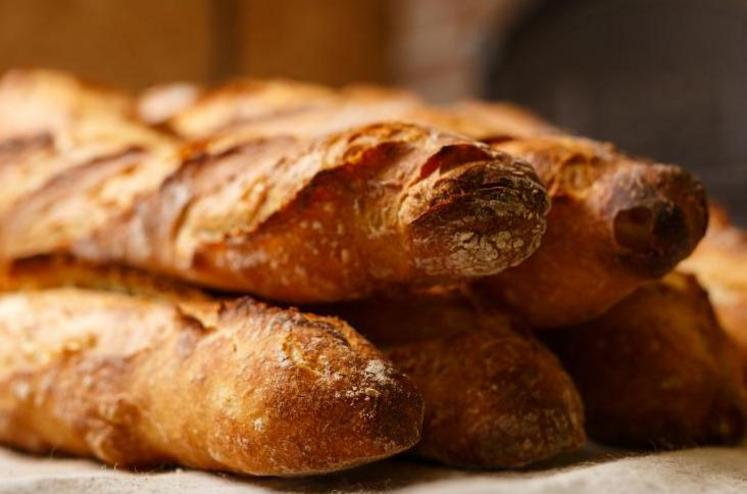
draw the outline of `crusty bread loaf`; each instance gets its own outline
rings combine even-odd
[[[706,236],[696,249],[693,255],[683,261],[678,268],[684,271],[694,273],[708,291],[716,312],[723,327],[740,347],[745,365],[745,375],[747,383],[747,232],[731,224],[727,214],[723,209],[712,205],[709,209],[711,218]]]
[[[430,105],[415,94],[402,90],[366,85],[350,85],[336,91],[324,87],[281,80],[241,80],[223,86],[208,92],[196,102],[173,113],[167,124],[172,132],[184,138],[192,138],[239,132],[245,136],[267,136],[291,134],[300,137],[312,138],[380,121],[395,120],[431,126],[481,139],[498,137],[503,135],[524,136],[558,132],[555,128],[523,109],[506,103],[485,104],[468,101],[444,107]]]
[[[175,82],[171,83],[159,84],[147,88],[138,95],[135,104],[137,118],[148,125],[160,128],[169,132],[173,131],[169,126],[168,122],[178,114],[195,104],[202,92],[202,88],[195,84],[184,82]]]
[[[539,328],[575,325],[598,316],[643,283],[653,280],[672,270],[678,262],[690,254],[704,234],[707,222],[707,209],[704,189],[698,181],[680,167],[654,163],[622,154],[610,145],[573,137],[548,135],[534,138],[502,139],[494,144],[495,148],[529,161],[545,184],[552,199],[552,208],[548,216],[547,230],[540,247],[528,260],[515,268],[485,280],[482,286],[528,318],[532,325]]]
[[[124,96],[108,91],[92,88],[69,76],[48,71],[10,71],[0,78],[0,224],[5,225],[16,217],[33,212],[35,226],[29,230],[25,219],[19,218],[22,228],[11,233],[16,244],[0,246],[0,256],[14,256],[48,252],[52,248],[63,247],[58,242],[72,230],[80,232],[97,223],[102,216],[114,216],[134,200],[132,182],[140,184],[142,175],[161,176],[157,181],[150,178],[150,188],[157,186],[168,171],[178,164],[176,159],[154,161],[153,156],[177,153],[172,140],[130,119],[130,101]],[[78,168],[89,169],[98,165],[107,176],[116,175],[116,184],[91,183],[80,170],[64,173]],[[81,207],[74,211],[61,190],[72,186],[81,187],[75,200]],[[4,255],[3,248],[8,246],[9,252]],[[141,161],[150,161],[145,167]],[[41,237],[34,234],[41,230]],[[36,193],[40,188],[46,192]]]
[[[336,92],[323,86],[280,79],[257,80],[245,79],[231,82],[213,90],[206,92],[193,104],[179,111],[167,121],[174,133],[185,138],[195,138],[215,135],[227,131],[234,131],[244,125],[259,123],[270,118],[287,116],[326,106],[337,102]]]
[[[409,124],[383,123],[354,129],[317,140],[276,137],[235,142],[234,136],[211,141],[199,149],[156,191],[118,221],[110,222],[74,249],[77,255],[98,262],[119,261],[224,289],[249,292],[273,299],[292,302],[334,301],[361,297],[384,287],[399,284],[428,284],[495,273],[524,260],[537,246],[544,229],[544,216],[548,206],[544,190],[528,165],[471,140]],[[35,215],[28,215],[28,229]]]
[[[603,443],[641,447],[677,447],[738,442],[743,436],[747,427],[747,392],[741,377],[738,357],[733,343],[720,327],[705,292],[693,277],[675,272],[658,282],[643,286],[615,306],[603,316],[576,328],[546,333],[552,348],[556,350],[579,388],[585,407],[588,431],[591,437]]]
[[[0,442],[39,453],[54,450],[97,458],[109,464],[130,465],[174,463],[198,468],[261,475],[301,475],[332,471],[379,459],[406,449],[418,441],[423,411],[422,400],[411,383],[366,341],[342,321],[271,307],[249,299],[217,300],[187,288],[174,288],[165,282],[153,282],[148,276],[110,268],[91,270],[66,263],[56,264],[36,260],[16,265],[0,282],[0,376]]]
[[[4,73],[0,79],[0,141],[10,138],[55,131],[69,127],[74,123],[86,120],[107,120],[129,118],[132,114],[132,101],[128,96],[115,90],[92,85],[66,73],[49,70],[26,70],[16,69]]]
[[[0,259],[6,260],[56,252],[69,252],[75,242],[93,233],[96,229],[131,209],[140,197],[158,188],[165,178],[179,166],[180,160],[176,147],[122,142],[110,150],[79,160],[77,151],[16,162],[7,166],[4,171],[0,169],[0,178],[4,175],[14,175],[15,180],[0,185],[0,190],[9,189],[7,197],[13,201],[3,209],[4,200],[0,200]]]
[[[476,468],[513,468],[531,464],[580,447],[585,441],[582,405],[576,389],[556,358],[505,312],[494,306],[489,307],[467,294],[440,289],[334,305],[324,309],[347,320],[380,347],[391,360],[413,380],[423,394],[425,405],[425,418],[421,440],[414,450],[417,455],[453,465]]]
[[[293,96],[296,86],[269,81],[262,84],[255,81],[249,89],[231,86],[217,90],[173,119],[174,129],[184,135],[208,135],[231,129],[253,137],[289,134],[306,137],[384,118],[401,119],[486,140],[497,149],[531,162],[548,189],[554,205],[548,216],[548,230],[538,251],[525,263],[483,283],[492,295],[506,301],[539,328],[577,324],[598,316],[641,284],[664,274],[690,253],[703,235],[707,219],[703,187],[694,179],[677,166],[657,164],[625,155],[610,145],[569,136],[527,111],[505,103],[463,102],[440,108],[428,105],[412,94],[378,88],[330,90],[304,88],[299,93],[307,93],[307,100]],[[252,118],[242,118],[240,108],[252,108]],[[279,92],[284,98],[272,97]]]

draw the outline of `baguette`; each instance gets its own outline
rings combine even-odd
[[[409,380],[395,370],[377,350],[341,321],[268,306],[246,298],[220,301],[186,288],[172,289],[168,283],[151,281],[149,276],[119,271],[115,268],[92,271],[66,263],[56,265],[36,260],[16,265],[1,283],[5,292],[0,297],[0,442],[39,453],[55,450],[95,458],[112,465],[155,465],[173,463],[202,469],[230,471],[243,474],[291,476],[330,472],[387,457],[408,448],[418,440],[423,411],[422,400]]]
[[[261,137],[291,134],[298,137],[313,138],[377,122],[394,120],[430,126],[481,139],[505,134],[515,136],[531,135],[559,132],[554,128],[528,112],[509,104],[480,105],[476,103],[466,102],[446,107],[429,105],[415,94],[406,91],[366,85],[350,85],[336,91],[319,86],[279,80],[244,80],[227,84],[209,92],[202,98],[174,112],[165,124],[171,132],[185,139],[191,139],[237,132],[244,136]]]
[[[82,120],[98,120],[125,119],[133,116],[132,109],[133,104],[129,97],[117,91],[83,82],[78,79],[63,72],[48,70],[23,70],[17,69],[8,71],[0,77],[0,141],[13,137],[19,137],[64,129]]]
[[[743,437],[747,423],[747,392],[741,377],[738,356],[733,343],[720,327],[705,292],[692,276],[674,272],[661,281],[641,287],[600,318],[575,328],[547,333],[547,340],[559,356],[578,386],[585,405],[588,433],[594,439],[603,443],[626,446],[675,448],[706,444],[736,443]]]
[[[481,286],[491,296],[501,299],[528,319],[531,325],[539,329],[575,325],[599,316],[643,283],[652,281],[672,270],[679,262],[690,254],[705,233],[708,216],[704,189],[698,181],[680,167],[654,163],[624,155],[610,145],[568,136],[545,135],[531,138],[509,139],[505,137],[494,143],[494,148],[531,162],[548,189],[553,205],[547,220],[547,231],[540,247],[527,261],[516,267],[482,281]]]
[[[680,264],[679,269],[695,274],[708,291],[721,324],[739,346],[745,366],[745,377],[747,381],[747,232],[731,224],[726,211],[716,206],[711,206],[709,210],[711,219],[706,236],[692,255]]]
[[[579,448],[585,443],[582,404],[573,383],[553,354],[531,336],[505,312],[495,307],[488,307],[473,297],[450,290],[439,289],[415,294],[410,293],[333,305],[325,311],[341,317],[359,329],[413,380],[423,394],[425,405],[425,418],[421,440],[413,451],[419,456],[452,465],[474,468],[518,468]]]
[[[165,178],[181,164],[177,148],[167,145],[144,146],[135,142],[131,144],[123,142],[107,151],[80,160],[77,156],[90,153],[84,148],[60,155],[64,165],[51,157],[13,163],[0,171],[0,176],[15,176],[17,180],[0,184],[0,192],[9,189],[4,199],[0,199],[0,260],[7,262],[15,259],[58,252],[70,252],[75,243],[92,234],[100,227],[130,210],[140,197],[158,188]]]
[[[0,216],[14,216],[18,211],[8,212],[21,199],[25,202],[26,196],[52,182],[65,181],[56,177],[75,168],[119,159],[123,156],[175,153],[174,141],[129,119],[129,99],[116,93],[92,88],[65,74],[42,71],[10,71],[0,79]],[[117,203],[128,194],[119,189]]]
[[[301,98],[270,98],[274,85],[270,80],[258,90],[244,91],[231,87],[213,92],[210,96],[174,118],[174,125],[188,135],[207,135],[227,129],[239,129],[243,135],[268,136],[286,133],[308,137],[381,118],[394,118],[426,125],[486,140],[496,149],[530,162],[548,188],[553,204],[548,217],[548,230],[537,252],[519,266],[487,279],[481,285],[490,296],[500,299],[525,316],[534,327],[544,328],[579,324],[598,316],[643,283],[653,280],[666,273],[691,252],[704,233],[707,220],[704,191],[700,183],[679,167],[654,163],[624,155],[610,145],[564,135],[556,128],[528,112],[512,105],[469,101],[442,108],[429,106],[411,94],[382,89],[361,90],[350,88],[311,99],[315,104],[304,104]],[[234,107],[249,106],[255,110],[254,118],[239,118]],[[261,112],[269,100],[275,103],[271,111]],[[287,93],[293,93],[292,87],[283,86]]]
[[[118,261],[222,289],[249,292],[269,298],[298,304],[359,298],[395,284],[431,284],[491,274],[523,261],[537,246],[544,229],[544,219],[548,206],[544,190],[529,165],[468,139],[409,124],[381,123],[351,130],[313,141],[282,136],[236,142],[233,136],[213,140],[198,149],[161,187],[116,221],[108,222],[97,233],[73,246],[75,255],[99,263]],[[14,230],[29,229],[38,216],[30,213]]]
[[[192,104],[176,112],[166,123],[173,133],[185,139],[203,138],[228,133],[240,132],[246,136],[266,136],[292,134],[299,137],[313,138],[384,120],[397,119],[398,115],[420,102],[417,97],[409,93],[368,86],[354,86],[338,91],[322,86],[285,80],[264,80],[244,79],[229,83],[206,93]]]
[[[185,82],[175,82],[173,83],[159,84],[148,88],[138,95],[135,105],[137,117],[140,121],[150,126],[157,127],[167,131],[172,131],[169,125],[170,120],[196,103],[203,91],[199,86]]]

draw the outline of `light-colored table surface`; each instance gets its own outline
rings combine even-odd
[[[137,473],[106,468],[94,462],[72,459],[35,458],[0,448],[0,493],[68,494],[107,493],[125,494],[180,493],[252,494],[257,493],[311,492],[367,493],[372,492],[421,493],[485,493],[508,494],[563,493],[574,494],[597,493],[606,494],[660,492],[665,493],[747,493],[747,447],[737,448],[705,448],[645,455],[608,451],[590,448],[578,455],[561,459],[552,465],[521,472],[460,471],[406,459],[389,460],[350,471],[324,477],[291,479],[249,479],[177,469],[157,472],[143,472]]]

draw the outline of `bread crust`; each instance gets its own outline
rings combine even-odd
[[[169,139],[131,124],[104,96],[92,93],[74,79],[33,77],[67,95],[59,104],[71,106],[71,116],[49,133],[4,145],[15,155],[0,171],[0,235],[0,260],[7,262],[17,258],[67,251],[96,262],[122,262],[222,289],[253,293],[267,298],[292,302],[315,302],[358,298],[397,284],[431,284],[492,274],[521,262],[538,247],[548,206],[544,189],[529,166],[473,140],[410,124],[379,123],[310,138],[299,134],[260,137],[229,133],[186,145],[180,152]],[[242,81],[206,95],[178,118],[196,114],[196,123],[220,129],[231,127],[234,118],[243,122],[296,113],[349,100],[370,108],[385,106],[412,107],[414,96],[355,86],[339,92],[299,83]]]
[[[598,316],[637,287],[666,273],[691,252],[704,233],[707,220],[704,191],[700,183],[680,168],[625,155],[608,144],[569,136],[527,111],[509,104],[466,101],[443,107],[431,106],[412,94],[380,88],[346,89],[316,93],[318,97],[309,96],[313,104],[299,99],[270,97],[274,83],[267,82],[253,91],[219,89],[184,113],[193,125],[187,135],[207,135],[229,129],[253,136],[271,136],[289,132],[306,137],[384,118],[398,119],[462,134],[491,143],[494,148],[531,163],[548,189],[553,205],[548,217],[548,230],[537,252],[518,267],[506,271],[482,284],[486,291],[525,315],[535,327],[548,328],[578,324]],[[245,106],[253,108],[253,118],[240,118],[237,109]],[[293,86],[281,85],[274,90],[292,94]],[[178,133],[180,116],[174,120]]]
[[[471,295],[453,290],[439,289],[426,292],[392,294],[388,297],[335,305],[324,309],[351,323],[383,350],[388,357],[413,380],[423,394],[425,402],[425,417],[422,438],[414,450],[416,455],[452,465],[473,468],[515,468],[525,466],[581,447],[585,441],[582,404],[574,385],[555,357],[506,312],[493,305],[488,306]]]
[[[191,105],[174,113],[165,125],[176,135],[189,139],[239,132],[245,136],[271,136],[291,133],[296,136],[310,138],[382,121],[400,121],[435,127],[479,139],[493,139],[504,135],[516,137],[560,132],[559,130],[523,108],[506,103],[487,103],[475,101],[465,101],[446,106],[430,105],[417,95],[404,90],[370,85],[354,84],[335,90],[321,86],[284,80],[248,80],[235,81],[209,91]]]
[[[167,125],[175,134],[187,139],[202,138],[251,126],[271,119],[290,117],[337,103],[339,99],[334,90],[323,86],[282,79],[237,79],[210,91],[206,91],[191,105],[178,111],[167,121]]]
[[[43,183],[36,185],[37,179],[30,176],[28,181],[20,181],[21,187],[31,189],[19,195],[13,204],[0,214],[0,258],[8,260],[58,252],[69,252],[75,243],[127,211],[146,193],[157,189],[165,178],[178,167],[179,161],[176,149],[169,147],[146,147],[135,144],[128,146],[124,146],[74,164],[49,176]],[[21,163],[15,166],[16,170],[25,165]]]
[[[193,155],[161,187],[118,221],[112,222],[73,249],[78,256],[98,262],[120,261],[155,271],[160,271],[217,288],[250,292],[267,298],[291,302],[314,302],[353,299],[396,284],[429,284],[490,274],[523,261],[537,246],[544,230],[544,217],[548,206],[544,190],[529,165],[468,139],[409,124],[381,123],[351,130],[312,141],[290,137],[274,137],[237,142],[233,136],[213,140],[193,151]]]
[[[0,305],[0,442],[40,453],[54,450],[94,457],[113,465],[147,465],[173,463],[197,468],[255,475],[306,475],[338,470],[399,453],[418,441],[423,411],[422,400],[412,384],[364,339],[340,320],[271,307],[247,298],[217,300],[189,288],[174,289],[168,282],[153,281],[149,276],[113,268],[92,270],[66,262],[55,264],[37,260],[20,264],[2,278]]]
[[[131,99],[119,91],[85,82],[64,72],[38,69],[15,69],[5,72],[0,79],[0,140],[56,131],[67,128],[73,124],[85,120],[94,120],[127,119],[133,116]]]
[[[0,259],[47,253],[51,251],[69,249],[70,242],[129,207],[140,192],[156,188],[167,174],[178,165],[176,142],[130,119],[130,99],[117,93],[92,87],[64,74],[45,71],[10,71],[0,78]]]
[[[552,203],[542,244],[527,261],[481,283],[486,292],[501,299],[526,317],[533,326],[541,329],[575,325],[597,317],[640,285],[664,275],[691,253],[704,234],[708,219],[705,193],[701,184],[688,173],[677,166],[655,163],[625,155],[611,145],[569,136],[547,135],[538,137],[513,139],[502,138],[494,144],[495,148],[530,161],[547,187]]]
[[[660,281],[641,287],[601,317],[576,328],[548,333],[547,340],[560,357],[578,387],[585,405],[588,433],[594,439],[607,444],[638,447],[685,447],[704,444],[736,443],[743,437],[747,426],[747,393],[740,374],[740,363],[734,344],[718,323],[705,291],[692,276],[675,272]]]
[[[678,269],[695,274],[699,280],[708,291],[718,317],[724,328],[740,347],[745,368],[745,379],[747,383],[747,232],[731,223],[725,210],[715,205],[709,205],[711,219],[706,236],[692,255],[681,263]]]

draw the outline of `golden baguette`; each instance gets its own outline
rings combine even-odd
[[[579,388],[585,407],[589,436],[603,443],[639,447],[686,447],[701,444],[737,443],[743,437],[747,426],[747,391],[741,375],[739,358],[734,344],[720,327],[705,292],[694,277],[675,272],[660,281],[643,286],[597,319],[575,328],[548,333],[548,341],[558,354]]]
[[[745,379],[747,383],[747,232],[731,223],[726,212],[713,204],[709,209],[711,219],[706,236],[692,255],[680,264],[679,269],[695,274],[699,280],[708,291],[715,310],[722,325],[740,347],[745,369]]]
[[[552,200],[552,208],[548,216],[546,233],[539,249],[522,265],[483,281],[482,286],[525,316],[534,327],[541,328],[575,325],[597,317],[645,282],[652,281],[672,270],[677,264],[691,253],[704,234],[708,218],[704,188],[698,181],[678,166],[655,163],[623,154],[610,145],[576,137],[547,135],[539,137],[514,139],[501,138],[493,147],[531,163],[546,186]]]
[[[414,450],[416,455],[453,465],[475,468],[515,468],[534,463],[581,447],[585,441],[582,404],[574,385],[553,354],[531,336],[505,312],[495,307],[488,307],[473,297],[451,290],[435,289],[428,292],[411,293],[334,305],[323,310],[343,318],[369,338],[418,386],[425,400],[425,418],[421,440]]]
[[[669,271],[691,252],[704,233],[707,220],[704,191],[700,183],[678,166],[659,164],[623,154],[609,144],[568,136],[529,112],[509,104],[467,101],[440,108],[427,105],[414,95],[386,89],[345,89],[336,92],[305,88],[293,97],[295,85],[256,82],[218,89],[172,119],[175,130],[186,135],[208,135],[229,129],[253,136],[287,134],[312,136],[381,118],[393,118],[431,126],[486,140],[496,149],[530,162],[547,188],[554,204],[548,216],[548,230],[537,252],[520,265],[484,282],[487,292],[512,306],[538,328],[574,325],[598,316],[643,283],[654,279]],[[251,108],[251,118],[242,118],[242,109]],[[282,91],[283,98],[272,97]],[[308,94],[306,102],[299,94]]]
[[[250,299],[216,300],[188,288],[175,288],[144,275],[111,268],[92,270],[64,262],[57,265],[35,260],[16,267],[1,280],[3,292],[0,298],[0,442],[40,453],[56,450],[96,458],[113,465],[147,465],[171,463],[212,470],[222,470],[255,475],[304,475],[333,471],[372,461],[403,451],[418,441],[423,411],[422,400],[412,384],[363,338],[341,321],[268,306]]]
[[[246,125],[260,124],[268,118],[290,116],[340,102],[335,91],[323,86],[280,79],[257,80],[245,79],[227,83],[216,89],[206,92],[192,104],[181,109],[169,118],[166,123],[174,133],[186,139],[201,138],[239,129]],[[336,129],[323,129],[317,136]],[[145,103],[147,94],[142,94],[140,101]],[[360,124],[372,122],[367,121]]]
[[[138,151],[143,154],[154,152],[162,154],[175,145],[172,140],[130,119],[130,100],[124,96],[114,92],[91,87],[65,74],[46,71],[16,71],[7,72],[0,80],[0,215],[14,215],[8,212],[19,199],[54,180],[56,176],[67,170],[113,159]]]
[[[72,250],[79,256],[97,262],[116,261],[169,274],[217,288],[249,292],[273,299],[292,302],[314,302],[353,299],[396,284],[432,284],[496,273],[525,259],[539,245],[548,206],[545,192],[529,165],[468,139],[409,124],[383,123],[354,129],[313,141],[282,136],[235,142],[233,137],[215,140],[198,149],[162,186],[117,221],[111,221]],[[13,222],[15,231],[29,230],[40,217],[34,213],[27,215],[23,223]]]
[[[532,135],[559,132],[555,128],[523,109],[506,103],[485,105],[474,102],[466,102],[445,107],[429,105],[415,94],[401,90],[373,86],[353,85],[337,90],[309,84],[282,80],[255,80],[250,79],[232,82],[208,92],[201,98],[172,112],[165,125],[175,134],[185,139],[199,138],[237,132],[244,136],[267,136],[291,134],[298,137],[311,138],[385,120],[395,120],[431,126],[479,138],[494,137],[498,135]],[[140,104],[148,104],[148,94],[144,94]]]
[[[0,79],[0,141],[7,138],[51,132],[69,127],[75,123],[85,120],[100,120],[123,119],[134,117],[132,100],[126,95],[117,91],[83,82],[79,79],[63,72],[37,69],[27,70],[16,69],[5,72]]]

